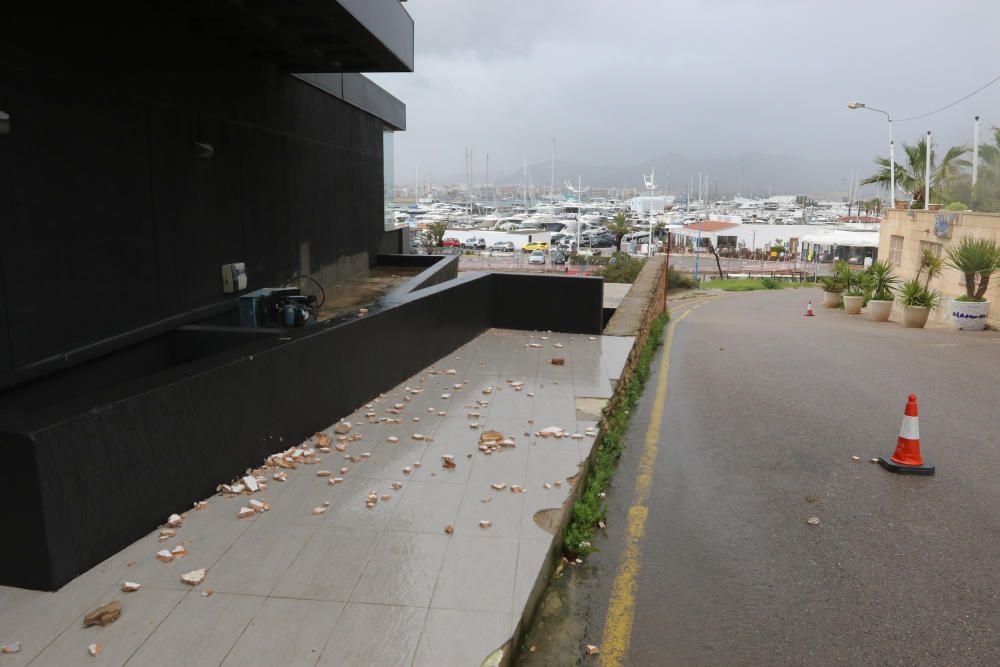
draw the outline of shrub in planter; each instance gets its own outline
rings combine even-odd
[[[870,278],[868,272],[854,271],[849,271],[845,277],[846,290],[843,295],[844,309],[847,314],[860,314],[865,301],[865,296],[870,284]]]
[[[822,276],[818,280],[824,291],[823,303],[824,307],[831,308],[835,308],[840,305],[842,296],[843,286],[837,276]]]
[[[850,275],[852,272],[847,262],[838,259],[834,264],[832,276],[826,276],[818,279],[824,290],[823,306],[829,308],[835,308],[841,305],[842,299],[842,295],[847,286]]]
[[[958,243],[946,248],[947,266],[954,268],[964,275],[966,294],[950,302],[953,323],[959,330],[981,330],[985,327],[986,319],[992,303],[985,298],[991,277],[1000,271],[1000,244],[992,239],[965,237]]]
[[[871,297],[868,304],[870,318],[874,321],[883,322],[888,321],[892,308],[895,292],[900,281],[895,275],[892,264],[885,259],[872,264],[868,271],[870,281]]]
[[[963,211],[968,210],[968,206],[962,202],[953,202],[945,206],[945,210],[950,211]]]
[[[918,280],[914,279],[903,284],[899,291],[899,298],[904,307],[904,326],[910,328],[923,328],[927,321],[930,311],[938,307],[941,297],[940,293],[936,290],[930,290],[924,287]]]

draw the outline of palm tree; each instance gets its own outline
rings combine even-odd
[[[876,216],[880,216],[882,211],[883,204],[880,198],[877,197],[872,199],[872,209]]]
[[[910,194],[912,199],[923,204],[924,198],[925,171],[927,152],[927,138],[922,138],[915,145],[903,144],[905,164],[896,161],[896,185]],[[970,150],[962,146],[950,147],[939,162],[937,152],[931,149],[931,200],[941,196],[949,187],[953,187],[959,181],[964,169],[970,166],[970,162],[962,157]],[[873,162],[881,168],[879,172],[864,180],[862,184],[877,184],[888,189],[891,183],[889,158],[877,157]]]
[[[623,213],[619,213],[614,216],[613,220],[608,226],[608,231],[615,236],[616,246],[617,252],[621,252],[621,246],[623,237],[631,233],[635,227],[628,221]]]
[[[915,280],[919,280],[921,273],[926,270],[926,274],[925,289],[929,289],[929,282],[940,273],[943,267],[943,260],[940,258],[928,248],[924,248],[921,253],[921,258]]]
[[[981,144],[979,150],[980,164],[978,170],[976,186],[971,198],[971,202],[974,209],[996,212],[1000,210],[1000,127],[993,127],[993,144]]]

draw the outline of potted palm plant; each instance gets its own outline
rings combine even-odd
[[[938,256],[929,249],[926,248],[922,250],[920,263],[915,277],[918,281],[925,270],[926,272],[926,278],[924,284],[925,288],[929,288],[930,281],[940,274],[943,267],[943,262]]]
[[[899,280],[895,275],[892,264],[886,260],[882,260],[873,263],[869,269],[871,283],[872,297],[868,303],[870,319],[877,322],[887,322],[892,310],[894,296]]]
[[[836,308],[841,304],[843,292],[845,288],[845,279],[850,270],[846,262],[839,260],[834,263],[833,271],[833,275],[819,278],[819,281],[824,290],[823,305],[828,308]]]
[[[824,292],[823,299],[823,305],[827,308],[835,308],[840,305],[842,298],[843,287],[836,275],[819,277],[818,281],[822,287]]]
[[[1000,271],[1000,245],[995,240],[975,237],[965,237],[958,243],[946,248],[947,266],[956,269],[964,275],[966,294],[950,301],[952,320],[958,330],[983,330],[992,303],[985,298],[991,277]]]
[[[862,271],[857,271],[849,270],[844,279],[846,290],[843,295],[844,309],[846,314],[860,314],[865,301],[865,294],[869,286],[870,281],[868,272]]]
[[[939,305],[940,299],[940,293],[936,290],[930,290],[922,285],[915,278],[904,283],[899,291],[899,298],[904,307],[904,326],[908,328],[923,328],[928,320],[929,313]]]

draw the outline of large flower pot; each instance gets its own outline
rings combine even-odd
[[[843,298],[845,314],[860,314],[864,303],[864,296],[844,296]]]
[[[894,204],[896,209],[907,209],[909,206],[909,200],[895,200]]]
[[[980,331],[985,328],[986,321],[991,305],[991,301],[977,302],[951,300],[949,303],[952,320],[956,328],[960,330]]]
[[[872,321],[880,322],[884,322],[888,321],[892,311],[893,300],[870,300],[868,303],[868,312]]]
[[[828,292],[824,291],[823,302],[824,307],[829,308],[835,308],[840,305],[842,296],[841,293],[835,292]]]
[[[923,328],[927,321],[929,314],[929,308],[920,306],[904,306],[904,326],[908,328]]]

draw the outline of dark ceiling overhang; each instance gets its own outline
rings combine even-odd
[[[399,0],[188,0],[184,13],[204,31],[227,41],[234,46],[290,71],[305,72],[340,72],[347,73],[412,71],[414,62],[413,21]]]

